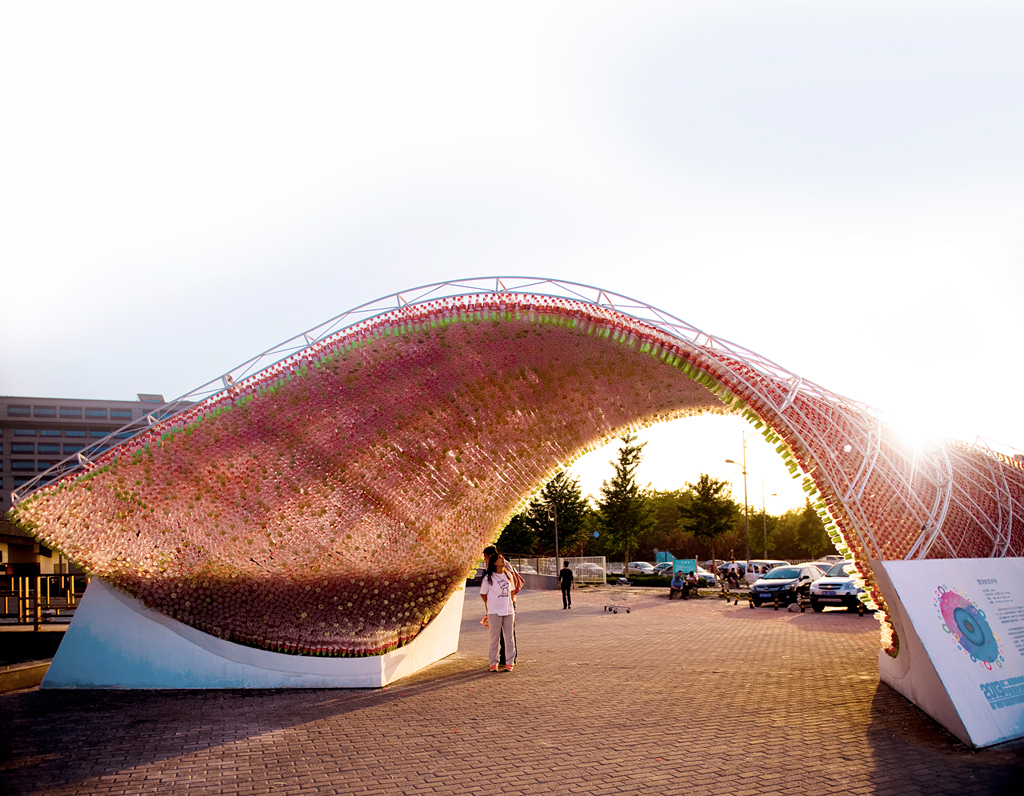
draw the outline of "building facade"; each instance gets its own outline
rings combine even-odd
[[[12,492],[64,460],[116,432],[116,436],[108,443],[103,443],[101,451],[149,426],[146,417],[164,405],[163,395],[139,394],[136,401],[0,396],[0,518],[0,574],[55,574],[75,571],[66,559],[35,541],[7,519],[7,513],[12,506]]]

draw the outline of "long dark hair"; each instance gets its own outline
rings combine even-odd
[[[489,556],[486,572],[487,579],[489,584],[493,584],[492,576],[496,571],[496,565],[499,553],[495,552]]]

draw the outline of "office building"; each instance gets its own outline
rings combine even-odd
[[[68,572],[68,561],[31,538],[5,518],[12,505],[12,492],[55,465],[116,432],[115,442],[120,438],[126,439],[149,425],[145,418],[165,403],[162,395],[140,393],[135,401],[0,396],[0,518],[0,573],[45,574]]]

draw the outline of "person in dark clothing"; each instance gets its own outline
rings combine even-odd
[[[558,575],[558,579],[561,591],[563,603],[563,610],[571,609],[571,591],[574,581],[574,575],[572,571],[569,567],[569,562],[564,560],[563,566]]]

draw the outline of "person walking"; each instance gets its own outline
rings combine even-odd
[[[563,561],[563,567],[559,572],[558,577],[563,603],[563,610],[571,609],[571,591],[574,581],[574,575],[572,571],[569,567],[569,561]]]
[[[521,591],[525,584],[524,578],[506,560],[505,565],[505,574],[509,576],[513,584],[515,593]],[[499,666],[504,668],[509,659],[513,664],[517,661],[515,655],[507,659],[506,650],[506,641],[504,631],[500,635],[500,647]],[[488,545],[483,551],[485,567],[493,555],[497,554],[497,548],[493,545]],[[513,648],[517,653],[518,649],[517,642],[514,638]],[[513,636],[515,631],[513,627]]]
[[[518,591],[505,570],[505,560],[500,554],[494,553],[489,560],[486,573],[481,584],[480,593],[485,605],[490,633],[489,658],[491,672],[497,672],[499,668],[499,646],[502,633],[506,641],[506,662],[504,670],[509,672],[513,671],[516,655],[514,629],[515,609],[513,598]]]

